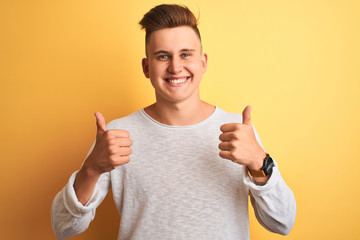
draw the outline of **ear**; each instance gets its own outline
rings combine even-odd
[[[146,78],[149,78],[149,67],[148,60],[147,58],[143,58],[142,60],[142,64],[143,72]]]
[[[201,57],[202,67],[203,69],[203,73],[205,73],[207,68],[207,63],[208,57],[206,53],[203,53]]]

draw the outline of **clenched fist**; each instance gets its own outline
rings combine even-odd
[[[256,139],[251,121],[251,117],[250,113],[251,109],[251,106],[247,106],[242,113],[243,117],[243,123],[230,123],[222,125],[220,129],[223,133],[218,137],[222,141],[219,145],[220,153],[219,152],[220,157],[231,160],[234,162],[245,165],[252,170],[258,170],[262,167],[263,163],[263,159],[265,158],[266,154]]]
[[[110,171],[121,165],[128,163],[130,160],[129,156],[133,150],[129,147],[133,144],[132,143],[129,132],[119,129],[110,130],[106,130],[105,120],[101,113],[97,112],[95,114],[96,119],[97,133],[95,147],[84,163],[85,164],[94,171],[100,174]]]

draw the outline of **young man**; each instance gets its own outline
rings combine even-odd
[[[249,106],[245,108],[242,115],[228,113],[199,99],[199,84],[207,66],[207,55],[202,52],[201,40],[196,18],[186,7],[175,5],[160,5],[150,10],[139,23],[146,29],[146,58],[142,61],[144,75],[149,78],[155,90],[156,98],[155,103],[126,117],[112,121],[106,127],[104,117],[99,113],[95,113],[97,124],[97,134],[96,141],[80,170],[72,175],[66,187],[55,197],[52,208],[52,224],[57,237],[61,239],[70,237],[84,231],[94,217],[96,208],[101,203],[111,185],[115,203],[121,216],[121,221],[118,239],[244,239],[249,239],[248,198],[249,193],[258,220],[267,230],[287,235],[295,222],[296,208],[294,196],[281,177],[276,164],[264,150],[251,122]]]

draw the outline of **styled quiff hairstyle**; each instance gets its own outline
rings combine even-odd
[[[188,26],[192,28],[195,32],[201,43],[201,38],[200,33],[197,26],[198,22],[197,18],[194,15],[186,6],[182,6],[175,4],[163,4],[157,6],[153,8],[148,12],[147,12],[139,23],[142,29],[145,29],[146,33],[145,40],[146,38],[146,45],[147,45],[151,34],[155,31],[165,28],[172,28],[182,26]]]

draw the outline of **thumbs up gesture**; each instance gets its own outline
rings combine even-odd
[[[84,164],[94,172],[100,174],[110,171],[121,165],[128,163],[130,160],[129,156],[133,150],[129,147],[133,144],[132,143],[129,132],[119,129],[110,130],[106,130],[105,120],[102,114],[98,112],[95,113],[97,129],[96,142],[93,150],[86,160]]]
[[[220,129],[223,133],[218,138],[222,141],[219,145],[219,149],[221,150],[219,154],[221,158],[232,160],[233,162],[245,165],[250,169],[255,170],[259,170],[263,164],[263,160],[267,154],[265,152],[257,141],[254,132],[251,122],[251,106],[247,106],[244,110],[242,114],[243,118],[243,123],[230,123],[222,125]]]

